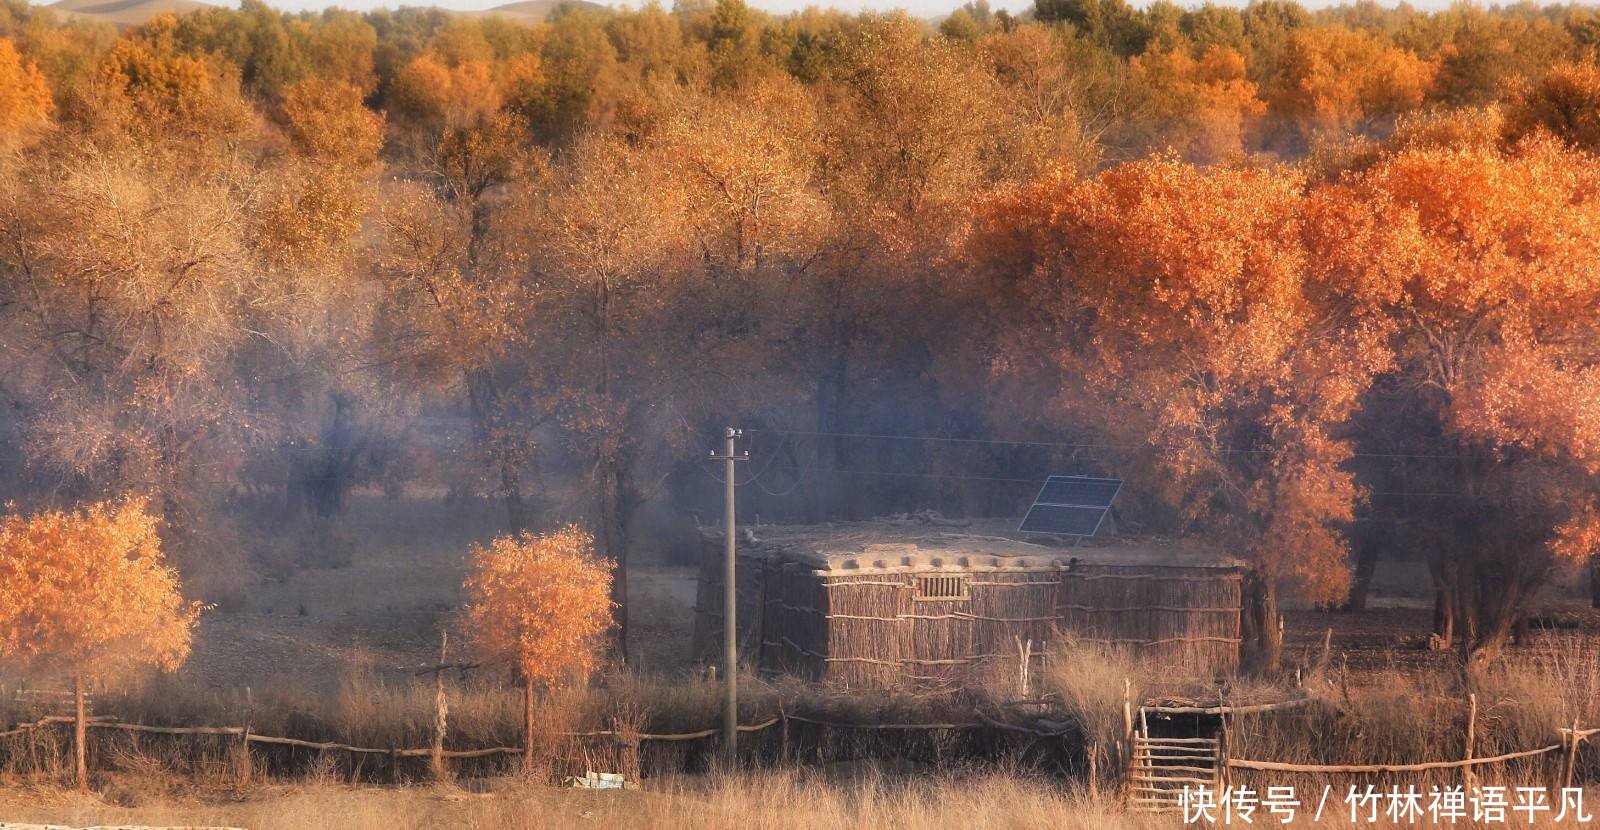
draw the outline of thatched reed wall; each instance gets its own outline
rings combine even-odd
[[[1054,604],[1060,619],[1060,629],[1084,640],[1137,649],[1141,656],[1157,658],[1161,664],[1194,673],[1231,672],[1237,668],[1240,651],[1241,570],[1228,568],[1079,564],[1063,576]]]
[[[1114,648],[1131,649],[1191,675],[1226,675],[1238,667],[1240,639],[1241,572],[1239,568],[1101,563],[1036,559],[1029,566],[953,567],[947,559],[938,568],[901,567],[837,573],[768,550],[741,557],[739,595],[742,655],[756,655],[761,669],[854,686],[881,687],[897,686],[950,687],[1017,675],[1020,642],[1031,642],[1030,662],[1038,669],[1059,634]],[[697,653],[712,661],[720,653],[721,617],[720,551],[702,568],[696,632]]]

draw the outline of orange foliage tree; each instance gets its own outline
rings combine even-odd
[[[1469,669],[1494,660],[1524,612],[1526,602],[1562,560],[1589,554],[1600,540],[1595,474],[1600,468],[1600,336],[1600,175],[1589,158],[1546,138],[1506,150],[1487,143],[1458,149],[1422,146],[1389,153],[1362,174],[1322,188],[1311,197],[1307,233],[1326,288],[1382,329],[1394,365],[1369,394],[1367,433],[1380,450],[1408,459],[1408,490],[1440,495],[1406,511],[1427,546],[1441,593],[1439,636],[1445,644],[1458,635]]]
[[[1149,144],[1173,148],[1188,159],[1205,163],[1243,154],[1247,133],[1267,107],[1257,96],[1257,86],[1246,78],[1246,59],[1235,50],[1215,46],[1197,58],[1187,49],[1152,50],[1130,60],[1129,71],[1144,96],[1139,120],[1146,123],[1151,132]]]
[[[0,149],[4,149],[16,137],[23,136],[46,122],[54,108],[49,88],[43,75],[36,66],[24,59],[10,39],[0,38]]]
[[[1169,158],[1116,167],[1085,183],[1041,183],[995,200],[971,242],[979,262],[993,270],[989,289],[1005,304],[1033,310],[1006,329],[991,359],[999,380],[1032,389],[1037,411],[1024,414],[1058,427],[1086,432],[1116,449],[1105,463],[1127,470],[1171,511],[1176,529],[1191,531],[1255,562],[1260,579],[1245,622],[1263,663],[1275,663],[1279,645],[1275,595],[1280,581],[1312,601],[1331,602],[1343,596],[1348,579],[1341,525],[1350,520],[1360,492],[1343,466],[1352,449],[1339,430],[1354,408],[1372,367],[1369,338],[1321,313],[1305,277],[1307,262],[1299,237],[1300,179],[1278,169],[1203,171]]]
[[[1386,45],[1369,33],[1337,27],[1296,29],[1289,36],[1280,59],[1282,68],[1268,97],[1274,127],[1288,143],[1305,142],[1317,134],[1374,126],[1373,121],[1418,109],[1434,85],[1438,65],[1406,50]]]
[[[571,525],[549,534],[501,536],[486,546],[473,546],[471,569],[464,586],[469,599],[463,621],[474,647],[485,660],[510,662],[521,675],[524,691],[525,761],[530,767],[533,761],[534,699],[536,690],[582,680],[594,669],[604,634],[611,625],[610,585],[613,562],[594,557],[591,535]]]
[[[612,590],[617,606],[615,653],[626,657],[627,567],[633,518],[654,487],[644,474],[658,454],[682,449],[702,408],[712,406],[717,380],[711,370],[720,354],[718,329],[701,325],[709,308],[706,277],[691,266],[685,189],[675,184],[656,156],[620,141],[588,139],[579,142],[545,175],[517,195],[517,233],[528,253],[535,327],[533,363],[541,373],[539,407],[555,414],[588,461],[599,552],[618,563]]]
[[[353,84],[319,79],[309,79],[287,86],[276,115],[296,148],[310,156],[326,162],[342,162],[358,166],[369,164],[376,159],[383,143],[383,117],[364,107],[362,90]]]
[[[523,241],[507,230],[505,190],[544,168],[544,155],[527,150],[525,129],[519,118],[503,112],[474,124],[444,127],[418,166],[433,172],[419,181],[400,181],[389,187],[378,223],[383,233],[374,270],[383,290],[375,346],[400,382],[466,399],[476,456],[498,472],[510,530],[517,533],[528,525],[523,496],[523,470],[537,459],[532,433],[549,415],[530,411],[526,391],[534,367],[524,352],[527,322],[534,317],[528,309],[528,285],[520,278],[528,256]]]
[[[1600,69],[1589,63],[1568,63],[1555,66],[1537,79],[1520,79],[1508,89],[1504,106],[1505,116],[1504,130],[1508,138],[1515,139],[1540,130],[1547,131],[1571,146],[1593,152],[1600,149]]]
[[[102,502],[74,512],[46,511],[29,517],[13,514],[0,520],[0,662],[30,670],[65,673],[73,678],[77,708],[76,772],[80,787],[86,783],[83,706],[83,687],[88,679],[114,683],[143,668],[175,669],[186,659],[201,605],[183,601],[177,572],[166,566],[154,518],[140,499],[114,503]]]
[[[452,65],[431,54],[424,54],[414,59],[396,75],[392,99],[398,113],[428,124],[462,124],[488,117],[498,110],[503,102],[502,82],[496,80],[494,67],[482,59],[464,59]]]

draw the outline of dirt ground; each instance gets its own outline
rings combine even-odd
[[[1331,659],[1355,676],[1389,670],[1455,672],[1459,667],[1457,652],[1428,650],[1427,645],[1432,629],[1433,592],[1426,567],[1420,562],[1380,562],[1367,609],[1359,613],[1327,612],[1302,607],[1284,611],[1286,659],[1292,664],[1309,665],[1319,660],[1326,637]],[[1600,610],[1592,609],[1579,573],[1563,573],[1535,599],[1528,641],[1509,647],[1507,661],[1534,661],[1596,659],[1600,650]]]
[[[441,499],[411,498],[396,502],[373,495],[355,497],[346,522],[356,542],[353,560],[347,567],[297,570],[285,579],[257,585],[238,606],[209,613],[202,622],[191,658],[180,672],[206,687],[221,691],[266,685],[291,675],[310,688],[331,688],[355,666],[397,678],[437,657],[439,632],[461,604],[460,585],[469,546],[500,532],[499,515],[492,504],[450,504]],[[1286,647],[1290,661],[1314,662],[1330,629],[1332,653],[1353,670],[1404,668],[1448,670],[1455,656],[1427,650],[1432,598],[1426,570],[1419,562],[1381,562],[1367,611],[1359,614],[1331,613],[1302,608],[1286,610]],[[630,566],[630,654],[640,668],[651,671],[679,671],[690,663],[696,573],[693,568],[645,560]],[[1546,592],[1538,606],[1541,621],[1559,621],[1560,630],[1535,631],[1531,645],[1512,649],[1513,658],[1569,648],[1574,637],[1600,642],[1600,613],[1590,610],[1579,585],[1569,578]]]
[[[460,586],[471,543],[487,540],[500,530],[497,513],[481,505],[452,505],[438,499],[408,499],[398,502],[357,496],[346,521],[356,542],[352,562],[346,567],[298,570],[282,580],[264,582],[250,590],[242,603],[206,614],[198,630],[194,650],[180,674],[216,691],[263,686],[291,676],[313,689],[334,687],[343,673],[358,665],[382,675],[405,676],[408,668],[436,661],[441,629],[462,604]],[[628,580],[633,604],[629,650],[642,668],[668,670],[685,665],[690,658],[695,588],[694,569],[644,561],[633,564]]]

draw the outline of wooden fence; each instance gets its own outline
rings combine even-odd
[[[1228,721],[1220,719],[1219,734],[1215,739],[1189,739],[1193,743],[1206,745],[1175,756],[1170,745],[1158,751],[1140,747],[1176,740],[1152,738],[1135,729],[1131,713],[1126,715],[1128,735],[1134,748],[1125,775],[1125,796],[1132,809],[1155,810],[1174,809],[1178,803],[1173,782],[1208,784],[1219,790],[1231,786],[1231,772],[1238,770],[1306,775],[1351,775],[1419,773],[1459,769],[1465,785],[1475,784],[1475,768],[1562,753],[1565,761],[1552,776],[1551,789],[1572,787],[1580,748],[1584,741],[1600,733],[1600,728],[1583,728],[1577,723],[1559,730],[1557,743],[1480,758],[1474,752],[1477,717],[1476,695],[1468,695],[1469,715],[1461,759],[1405,763],[1305,764],[1231,757]],[[1242,707],[1209,707],[1191,706],[1141,707],[1139,719],[1142,726],[1146,711],[1170,714],[1226,715],[1268,711],[1310,702],[1302,700]],[[1193,777],[1202,773],[1209,775],[1208,781]]]
[[[237,738],[242,748],[252,744],[293,747],[319,751],[402,758],[433,758],[436,775],[445,772],[437,762],[444,759],[479,759],[498,755],[517,756],[528,751],[522,746],[497,746],[469,749],[444,750],[436,740],[434,746],[414,748],[388,747],[366,747],[334,741],[317,741],[260,734],[252,731],[246,726],[157,726],[119,721],[109,716],[95,716],[85,719],[85,729],[183,736],[216,736]],[[838,721],[782,713],[777,716],[736,727],[742,733],[760,732],[781,726],[785,743],[784,757],[788,757],[789,723],[800,723],[840,730],[875,731],[918,731],[995,730],[1023,733],[1046,738],[1060,738],[1065,732],[1041,730],[998,721],[978,713],[974,721],[921,723],[861,723]],[[684,733],[651,733],[612,729],[560,733],[561,737],[610,739],[635,749],[645,742],[678,742],[711,739],[720,734],[720,726]],[[46,716],[0,732],[0,739],[14,738],[53,727],[73,725],[73,716]],[[248,765],[241,776],[249,778]]]
[[[1226,785],[1229,770],[1301,774],[1392,774],[1458,769],[1470,778],[1473,768],[1557,753],[1566,754],[1560,778],[1560,786],[1570,786],[1575,773],[1576,755],[1583,742],[1600,733],[1600,727],[1584,728],[1577,724],[1560,730],[1558,743],[1487,757],[1474,757],[1476,697],[1469,696],[1471,711],[1461,759],[1392,764],[1306,764],[1228,757],[1226,740],[1218,741],[1217,785]],[[244,726],[160,726],[123,722],[107,716],[86,718],[85,729],[182,736],[213,736],[237,738],[241,747],[257,744],[396,758],[477,759],[501,755],[517,756],[528,751],[524,746],[497,746],[467,749],[444,749],[438,739],[429,748],[366,747],[334,741],[318,741],[259,734]],[[944,730],[992,730],[1018,732],[1044,738],[1063,738],[1072,730],[1045,730],[1005,723],[975,712],[975,720],[928,723],[866,723],[829,720],[785,713],[738,727],[741,733],[761,732],[776,727],[782,727],[787,758],[789,723],[803,723],[831,729],[871,731]],[[1239,706],[1151,705],[1138,707],[1141,722],[1145,713],[1231,717],[1286,709],[1310,704],[1307,698]],[[645,742],[676,742],[712,739],[720,733],[719,727],[680,733],[651,733],[612,729],[560,733],[562,737],[610,739],[633,748]],[[40,730],[74,724],[73,716],[47,716],[0,731],[0,739],[15,738]],[[1131,701],[1125,705],[1127,736],[1131,747],[1136,736]]]
[[[1575,721],[1570,728],[1558,729],[1558,743],[1486,757],[1474,757],[1477,715],[1477,700],[1474,694],[1467,697],[1469,710],[1462,759],[1397,764],[1302,764],[1235,758],[1225,758],[1225,768],[1303,774],[1384,774],[1459,769],[1469,781],[1474,767],[1501,763],[1559,752],[1566,754],[1561,786],[1570,786],[1575,770],[1577,753],[1583,741],[1600,733],[1600,728],[1582,728]]]
[[[385,748],[363,747],[337,742],[322,742],[257,734],[244,727],[218,727],[212,726],[170,727],[121,722],[105,716],[89,718],[85,727],[93,729],[176,735],[236,736],[246,743],[281,745],[324,751],[340,751],[359,754],[387,755],[397,757],[425,757],[435,754],[435,748]],[[611,737],[623,742],[636,741],[684,741],[708,738],[719,733],[720,727],[692,732],[661,734],[603,730],[561,733],[563,737]],[[69,716],[48,716],[36,721],[18,724],[12,729],[0,732],[0,739],[19,736],[38,729],[74,723],[74,718]],[[501,754],[520,754],[526,751],[524,747],[498,746],[469,750],[442,750],[444,758],[478,758]],[[757,723],[737,726],[740,732],[752,732],[764,730],[780,723],[781,719],[775,717]],[[934,724],[924,728],[962,728],[966,725]],[[791,716],[790,720],[818,723],[824,722]],[[873,728],[907,728],[907,725],[880,725]],[[840,727],[847,724],[828,724]]]

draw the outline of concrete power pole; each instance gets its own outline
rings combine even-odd
[[[737,766],[737,729],[738,725],[737,688],[738,657],[737,652],[736,511],[736,486],[735,477],[736,463],[749,460],[748,450],[743,456],[735,454],[735,439],[742,435],[741,431],[730,426],[725,429],[724,454],[719,456],[713,451],[711,459],[725,461],[725,517],[723,643],[724,704],[722,736],[724,761],[730,770]]]

